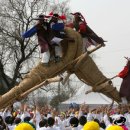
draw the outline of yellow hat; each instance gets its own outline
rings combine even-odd
[[[25,123],[20,123],[19,125],[15,127],[15,130],[35,130],[35,128],[29,123],[27,123],[23,122]]]
[[[62,114],[65,118],[66,114],[63,112],[61,112],[61,116]]]
[[[15,112],[13,112],[13,116],[16,117],[17,115],[17,113]]]
[[[114,125],[109,127],[105,130],[123,130],[123,128],[122,127],[117,125]]]
[[[100,130],[100,127],[98,123],[94,121],[89,121],[91,122],[88,122],[84,125],[83,130]]]
[[[75,114],[78,115],[79,113],[79,111],[76,111]]]

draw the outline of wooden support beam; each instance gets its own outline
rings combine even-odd
[[[43,86],[45,86],[51,83],[62,81],[64,79],[61,77],[56,77],[48,79],[41,83],[32,88],[20,95],[21,96],[17,99],[20,100],[24,98],[30,93]]]

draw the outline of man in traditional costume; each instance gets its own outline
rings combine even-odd
[[[54,48],[55,56],[55,60],[56,62],[60,61],[60,60],[62,57],[62,51],[61,42],[66,36],[64,30],[64,25],[63,20],[67,18],[66,17],[62,15],[63,16],[59,16],[59,15],[55,13],[56,14],[50,13],[51,20],[49,21],[49,25],[51,30],[51,34],[52,38],[50,43]]]
[[[71,13],[74,17],[73,23],[68,24],[67,26],[73,28],[78,32],[80,33],[83,39],[83,52],[87,51],[87,48],[91,46],[92,45],[97,46],[98,44],[102,44],[100,45],[105,46],[104,41],[102,38],[97,36],[91,29],[87,24],[84,18],[80,12],[75,12],[77,13]]]
[[[45,64],[48,64],[50,58],[49,43],[49,37],[50,39],[49,34],[49,24],[45,21],[45,17],[47,17],[43,15],[39,15],[39,18],[35,20],[38,20],[37,24],[27,31],[22,35],[24,39],[25,38],[28,38],[32,36],[37,33],[38,39],[38,43],[40,46],[41,50],[42,58],[41,62]]]

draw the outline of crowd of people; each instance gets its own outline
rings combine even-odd
[[[5,109],[1,110],[0,115],[0,130],[128,130],[130,129],[130,106],[128,105],[113,105],[107,106],[109,105],[96,106],[95,108],[88,105],[84,104],[79,105],[75,103],[71,103],[68,109],[64,111],[56,110],[56,109],[49,106],[39,107],[38,106],[34,107],[30,107],[29,105],[23,104],[18,107],[19,106],[15,107],[12,106]],[[116,129],[116,127],[119,127],[119,129]],[[113,127],[112,128],[112,129],[109,128]]]

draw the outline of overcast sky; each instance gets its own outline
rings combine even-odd
[[[122,70],[126,63],[126,60],[122,57],[126,56],[130,57],[130,0],[70,0],[70,7],[73,13],[74,12],[81,12],[86,19],[87,22],[90,27],[100,36],[105,40],[107,40],[106,47],[102,48],[95,53],[96,54],[98,58],[96,60],[97,64],[99,65],[102,70],[102,71],[108,78],[112,77]],[[119,88],[120,82],[121,84],[121,79],[117,78],[118,79],[113,80],[115,85]]]

